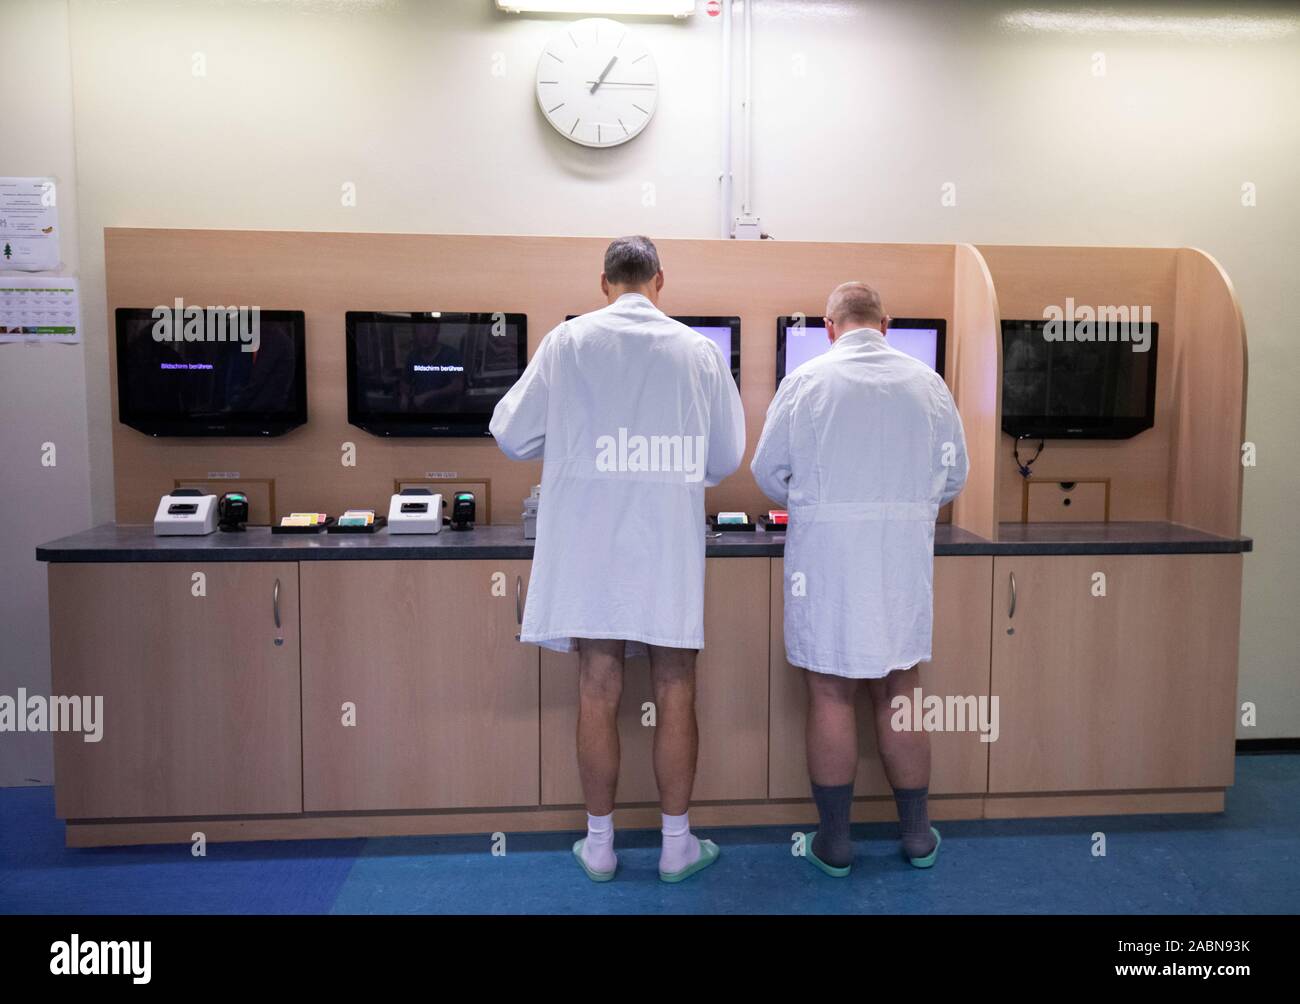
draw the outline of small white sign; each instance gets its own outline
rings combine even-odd
[[[81,341],[78,280],[74,277],[50,276],[21,276],[0,274],[0,342],[54,342],[75,343]]]
[[[61,263],[60,240],[55,181],[51,178],[29,177],[0,177],[0,270],[41,271],[58,269]]]

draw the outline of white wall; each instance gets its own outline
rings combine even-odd
[[[1256,537],[1256,553],[1248,556],[1242,642],[1242,697],[1260,705],[1258,736],[1300,735],[1296,648],[1289,629],[1300,584],[1300,543],[1289,503],[1291,445],[1300,437],[1300,410],[1294,404],[1300,361],[1289,340],[1300,226],[1294,170],[1299,155],[1300,20],[1291,6],[1177,4],[1181,17],[1154,30],[1119,30],[1132,19],[1079,31],[1018,30],[1006,18],[1048,4],[755,0],[754,197],[766,228],[779,239],[1197,245],[1221,259],[1243,298],[1251,350],[1249,436],[1259,447],[1260,465],[1246,474],[1246,531]],[[715,236],[717,219],[719,22],[701,14],[683,23],[640,23],[659,63],[662,91],[658,115],[644,134],[622,149],[580,149],[555,136],[536,110],[532,78],[543,41],[569,19],[498,15],[490,0],[117,0],[70,0],[82,266],[91,342],[85,347],[95,521],[112,518],[112,476],[102,229],[121,226],[609,235],[640,230],[656,236]],[[1241,207],[1242,183],[1258,186],[1258,207]],[[339,204],[344,182],[357,184],[357,207]],[[957,206],[940,205],[942,183],[957,184]],[[1106,54],[1106,76],[1093,76],[1093,54]],[[206,77],[191,72],[196,52],[206,60]],[[1117,16],[1145,10],[1119,4]]]
[[[0,343],[0,694],[14,696],[21,687],[32,693],[50,693],[46,570],[33,559],[37,543],[86,528],[91,519],[88,476],[85,359],[82,345],[33,345]],[[77,206],[67,8],[62,0],[5,0],[0,5],[0,175],[55,177],[65,274],[75,274],[78,265]],[[52,775],[51,745],[47,734],[0,732],[0,786],[50,782]],[[41,466],[42,443],[54,443],[55,467]]]

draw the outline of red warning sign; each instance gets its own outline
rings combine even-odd
[[[720,14],[721,8],[720,0],[707,0],[705,5],[706,13],[711,17],[716,17]]]

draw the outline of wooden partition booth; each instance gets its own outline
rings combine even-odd
[[[49,573],[54,693],[104,696],[104,736],[94,744],[71,732],[55,735],[56,806],[72,845],[277,838],[580,829],[585,819],[574,751],[576,660],[516,641],[534,556],[519,524],[521,502],[540,477],[540,463],[510,463],[490,440],[379,438],[347,424],[343,314],[350,310],[524,312],[530,350],[566,315],[598,308],[603,239],[114,229],[106,231],[108,309],[173,303],[240,304],[305,311],[309,421],[284,436],[264,439],[155,439],[115,422],[113,441],[118,522],[41,546]],[[740,471],[707,493],[708,509],[767,510],[746,465],[775,388],[777,317],[821,313],[829,289],[850,278],[876,285],[890,314],[947,321],[947,381],[963,419],[971,465],[968,485],[936,526],[934,650],[920,672],[924,693],[969,714],[934,731],[931,794],[936,819],[1221,810],[1232,778],[1242,560],[1241,466],[1247,348],[1241,313],[1224,270],[1199,250],[662,240],[667,314],[741,316],[741,390],[750,449]],[[803,671],[786,662],[784,534],[759,531],[706,538],[705,644],[697,669],[701,753],[691,819],[699,827],[770,823],[800,828],[816,819],[806,778]],[[1025,480],[1002,428],[1002,320],[1036,318],[1065,302],[1146,306],[1159,326],[1155,425],[1126,440],[1051,440]],[[476,530],[425,537],[272,534],[266,526],[205,537],[157,538],[148,526],[161,495],[180,485],[249,492],[260,524],[289,512],[383,507],[397,485],[431,482],[474,490],[482,502]],[[644,659],[628,662],[621,721],[620,826],[659,824],[652,765],[653,700]],[[894,810],[865,703],[854,818],[892,819]]]

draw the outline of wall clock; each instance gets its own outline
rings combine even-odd
[[[613,147],[629,141],[643,130],[655,112],[658,87],[657,69],[653,57],[640,39],[623,24],[606,18],[587,18],[573,23],[550,39],[539,58],[536,82],[538,103],[547,121],[565,138],[588,147]]]

